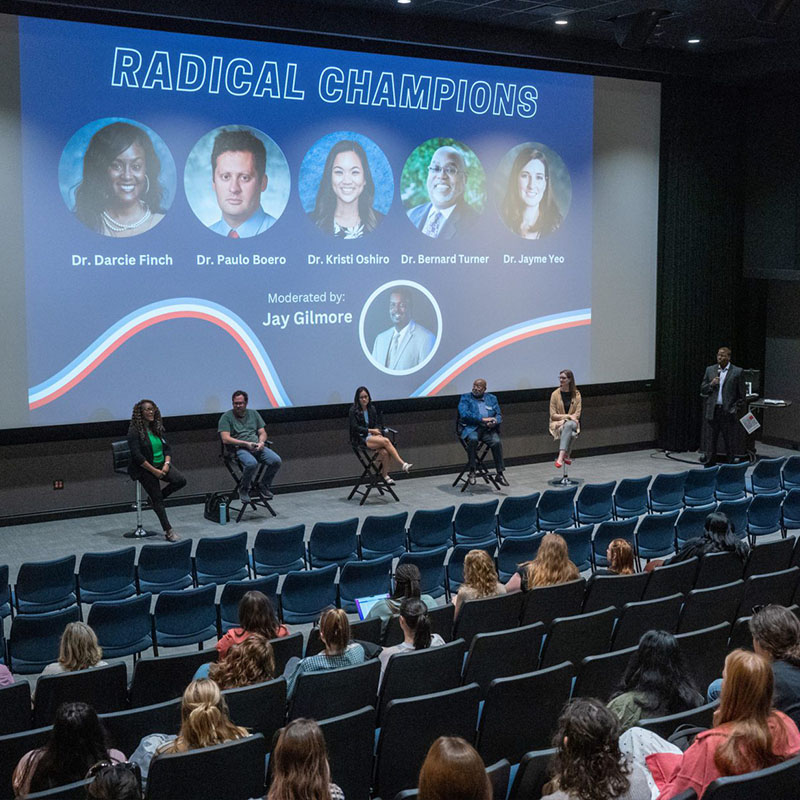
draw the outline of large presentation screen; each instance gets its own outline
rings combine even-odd
[[[264,409],[348,402],[363,383],[377,400],[460,394],[479,373],[494,391],[556,386],[559,369],[572,369],[579,384],[653,378],[658,149],[658,86],[592,76],[29,18],[17,18],[21,191],[20,293],[24,300],[24,335],[19,336],[17,385],[25,381],[24,405],[4,399],[0,427],[55,425],[127,418],[134,401],[151,396],[169,416],[217,412],[229,407],[231,390],[247,389],[251,406]]]

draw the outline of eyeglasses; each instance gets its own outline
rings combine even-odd
[[[460,171],[460,169],[453,165],[449,164],[443,167],[436,165],[432,165],[428,167],[428,171],[433,174],[438,175],[443,172],[449,177],[453,177],[457,175]]]
[[[85,780],[98,777],[109,770],[121,770],[132,773],[136,779],[140,792],[142,787],[142,779],[140,766],[136,763],[132,762],[113,762],[109,760],[101,760],[90,767],[85,777]]]

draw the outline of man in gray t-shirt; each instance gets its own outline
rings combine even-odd
[[[242,478],[239,485],[239,499],[244,504],[250,503],[249,491],[259,463],[266,465],[259,488],[261,495],[267,500],[272,499],[271,484],[281,465],[281,459],[277,454],[266,446],[267,437],[264,420],[258,412],[247,408],[248,396],[244,390],[236,390],[232,396],[233,408],[222,415],[218,423],[218,431],[225,446],[234,451],[242,468]]]

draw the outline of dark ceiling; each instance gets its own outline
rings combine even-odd
[[[558,64],[583,64],[585,69],[649,72],[658,75],[695,75],[727,82],[762,82],[782,74],[800,73],[800,0],[555,0],[551,4],[538,0],[414,0],[402,6],[395,0],[308,0],[217,2],[207,0],[21,0],[15,2],[0,1],[0,8],[20,13],[83,18],[192,29],[197,21],[233,24],[244,36],[266,27],[285,34],[310,31],[362,41],[433,45],[450,49],[519,56]],[[635,35],[621,48],[617,37],[626,29],[653,10],[661,12],[652,32],[637,43]],[[776,22],[760,21],[755,16],[759,13],[779,18]],[[567,20],[567,25],[555,25],[556,18]],[[698,44],[688,44],[690,38],[701,39]]]

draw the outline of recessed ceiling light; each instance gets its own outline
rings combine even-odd
[[[688,43],[691,44],[699,44],[701,40],[698,38],[690,38],[692,39],[688,39]]]
[[[411,2],[411,0],[397,0],[398,4],[410,4]]]
[[[568,20],[564,19],[559,19],[555,20],[555,25],[566,25],[568,24]]]

